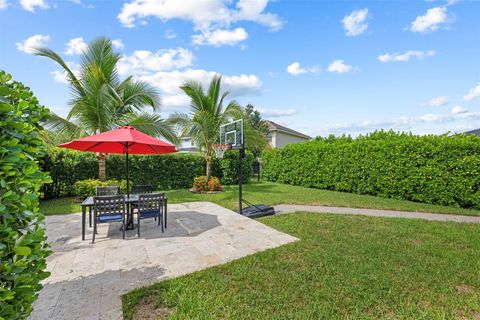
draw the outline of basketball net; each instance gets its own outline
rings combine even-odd
[[[217,158],[222,159],[224,155],[225,151],[231,149],[231,145],[223,144],[213,144],[212,147],[213,151],[214,151]]]

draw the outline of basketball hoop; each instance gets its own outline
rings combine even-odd
[[[222,159],[224,155],[225,151],[231,149],[231,145],[225,144],[213,144],[212,147],[213,151],[214,151],[217,158]]]

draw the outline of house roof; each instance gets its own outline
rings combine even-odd
[[[272,121],[266,120],[268,126],[270,131],[277,131],[289,134],[295,136],[300,137],[306,139],[312,139],[311,137],[302,133],[289,128],[281,125]]]
[[[466,131],[468,132],[463,132],[463,134],[468,135],[475,135],[480,137],[480,129],[474,129],[476,130]]]

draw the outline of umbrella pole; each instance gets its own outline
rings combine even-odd
[[[126,152],[126,183],[127,193],[127,197],[129,197],[129,168],[128,147],[126,142],[125,146]]]

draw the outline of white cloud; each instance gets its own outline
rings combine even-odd
[[[445,105],[449,103],[449,98],[445,96],[438,96],[425,103],[422,103],[421,106],[436,107],[440,107]]]
[[[77,37],[79,38],[74,38],[69,41],[66,46],[64,53],[67,55],[80,55],[87,51],[88,47],[87,43],[86,43],[82,37]]]
[[[235,7],[231,7],[232,1],[212,0],[199,0],[195,1],[185,0],[134,0],[124,4],[121,11],[117,17],[124,26],[131,27],[135,26],[135,21],[146,17],[153,16],[163,21],[173,19],[181,19],[193,22],[196,29],[202,29],[207,28],[213,24],[228,26],[230,23],[242,21],[252,21],[266,26],[276,31],[282,27],[282,23],[276,14],[269,13],[264,11],[268,3],[268,0],[241,0],[237,1]]]
[[[277,117],[290,116],[295,114],[298,113],[298,110],[293,108],[285,109],[270,109],[258,108],[257,110],[261,113],[262,117],[268,117],[272,118]]]
[[[467,113],[468,111],[468,110],[458,105],[456,106],[454,106],[451,111],[451,114],[460,114]]]
[[[59,83],[68,84],[68,76],[66,72],[62,69],[52,71],[51,74],[55,82]],[[67,61],[66,64],[75,75],[77,77],[79,77],[80,73],[80,65],[73,62]]]
[[[171,40],[169,39],[173,39],[177,37],[177,34],[171,29],[167,29],[165,32],[165,38]]]
[[[221,30],[219,29],[211,31],[208,30],[196,35],[192,35],[192,45],[209,45],[217,47],[223,45],[234,45],[247,39],[248,35],[244,28],[238,28],[231,30]]]
[[[352,71],[352,66],[345,63],[344,60],[343,60],[337,59],[339,60],[335,60],[329,65],[327,70],[330,72],[340,73],[346,73]]]
[[[388,62],[404,62],[408,61],[412,58],[414,57],[418,59],[419,60],[423,60],[424,58],[433,56],[437,53],[433,50],[427,51],[426,52],[417,50],[409,50],[404,53],[400,53],[386,54],[380,55],[378,58],[380,61],[385,63]]]
[[[319,67],[315,66],[314,67],[306,68],[301,67],[300,63],[298,62],[293,62],[293,63],[288,66],[287,65],[286,71],[292,75],[296,76],[307,73],[316,73],[320,72],[320,71]]]
[[[35,8],[37,7],[41,9],[45,9],[49,8],[49,5],[43,0],[21,0],[19,1],[23,9],[24,9],[33,13],[35,12]]]
[[[7,0],[0,0],[0,10],[5,9],[7,8],[9,4],[8,4]]]
[[[124,49],[124,44],[122,40],[120,39],[114,39],[116,40],[112,40],[112,46],[117,49],[122,50],[120,49]]]
[[[480,83],[478,83],[475,87],[471,88],[468,94],[464,96],[464,100],[467,101],[471,101],[480,97]]]
[[[38,34],[39,35],[34,35],[21,42],[17,42],[16,45],[17,49],[24,52],[28,53],[32,53],[33,48],[45,47],[48,41],[49,42],[50,41],[50,37],[51,36]]]
[[[365,121],[358,123],[342,123],[330,125],[325,128],[326,133],[365,132],[381,129],[409,130],[416,125],[445,123],[460,120],[470,119],[473,120],[480,119],[480,112],[470,112],[466,110],[457,108],[455,114],[454,109],[453,108],[450,113],[436,114],[430,113],[415,117],[403,116],[391,120],[379,121]]]
[[[412,22],[410,30],[414,32],[427,33],[435,31],[439,29],[442,24],[447,24],[453,21],[453,17],[449,17],[447,7],[443,6],[441,7],[437,7],[426,10],[428,11],[423,15],[418,17]]]
[[[368,8],[363,9],[354,11],[348,15],[347,15],[342,19],[342,23],[347,35],[350,36],[357,36],[361,34],[368,28],[368,23],[365,21],[368,17]]]
[[[213,71],[208,71],[200,69],[187,69],[185,70],[176,70],[168,72],[162,71],[140,76],[139,79],[150,82],[153,85],[157,87],[166,94],[175,95],[182,93],[181,89],[179,88],[184,82],[189,80],[198,81],[206,87],[209,83],[213,76],[220,74]],[[258,77],[254,75],[248,75],[243,74],[235,76],[222,75],[222,88],[227,91],[231,92],[230,97],[235,97],[254,94],[258,94],[262,88],[262,83]]]
[[[123,56],[118,63],[118,70],[121,75],[135,74],[137,75],[146,74],[159,71],[165,71],[179,68],[183,68],[191,66],[194,59],[193,53],[187,49],[181,48],[180,47],[175,49],[159,50],[157,52],[153,52],[145,50],[140,50],[134,51],[132,55],[128,56]]]

